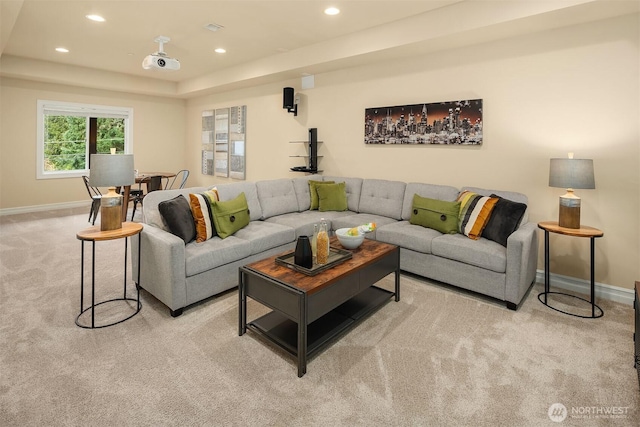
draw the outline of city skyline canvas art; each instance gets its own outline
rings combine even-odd
[[[482,132],[483,125],[482,116],[483,99],[478,99],[428,103],[399,106],[369,108],[365,109],[365,125],[364,140],[365,144],[403,144],[442,145],[481,145],[483,141]]]

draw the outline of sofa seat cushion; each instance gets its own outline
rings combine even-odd
[[[274,223],[263,221],[251,221],[249,225],[235,233],[235,236],[250,243],[250,255],[259,254],[273,248],[290,243],[296,240],[295,230],[289,227]]]
[[[432,254],[432,241],[443,234],[433,229],[411,224],[409,221],[394,221],[393,223],[379,226],[376,231],[376,240],[395,245],[421,253],[428,254]]]
[[[244,258],[250,256],[252,247],[251,242],[243,239],[240,239],[234,235],[223,239],[217,236],[213,237],[202,243],[191,242],[185,246],[185,260],[186,276],[189,277]]]
[[[373,222],[378,227],[383,225],[397,223],[396,220],[386,217],[378,215],[361,213],[357,214],[353,214],[339,217],[332,219],[332,230],[336,230],[342,228],[350,228]],[[370,239],[377,240],[377,229],[372,232],[366,233],[366,237]]]
[[[279,224],[291,228],[295,230],[296,238],[299,236],[311,236],[313,233],[313,224],[319,224],[322,218],[326,219],[328,225],[332,222],[326,218],[330,215],[326,214],[344,214],[347,212],[322,212],[315,210],[302,211],[304,212],[284,214],[272,217],[265,220],[265,222]]]
[[[453,235],[441,235],[433,239],[431,246],[431,250],[434,255],[493,271],[499,273],[504,273],[506,270],[506,248],[495,242],[482,238],[478,240],[472,240],[461,234]]]

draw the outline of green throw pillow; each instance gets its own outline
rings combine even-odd
[[[214,222],[218,236],[223,239],[233,234],[250,223],[250,214],[245,194],[242,192],[234,199],[226,201],[212,201],[212,206]]]
[[[334,184],[334,181],[321,181],[309,180],[310,198],[310,210],[318,210],[319,206],[319,202],[317,190],[318,186],[326,184]]]
[[[458,232],[458,219],[461,202],[450,202],[422,197],[415,194],[413,200],[413,205],[410,219],[410,223],[421,226],[431,228],[446,234],[454,234]]]
[[[321,185],[317,187],[317,190],[319,202],[319,211],[347,211],[347,199],[345,187],[345,183],[343,181],[342,183]]]

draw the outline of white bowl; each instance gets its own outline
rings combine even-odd
[[[347,249],[355,249],[359,247],[362,243],[364,239],[365,235],[361,233],[359,235],[355,236],[348,235],[347,232],[350,228],[343,228],[336,230],[336,234],[342,246]]]

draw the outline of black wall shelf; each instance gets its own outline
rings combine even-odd
[[[298,157],[307,159],[306,166],[296,166],[291,168],[291,171],[298,172],[314,173],[323,172],[318,169],[318,159],[323,156],[318,156],[318,144],[323,142],[317,140],[317,128],[309,128],[309,139],[306,141],[290,141],[290,143],[298,143],[307,144],[307,155],[293,155],[289,157]]]

